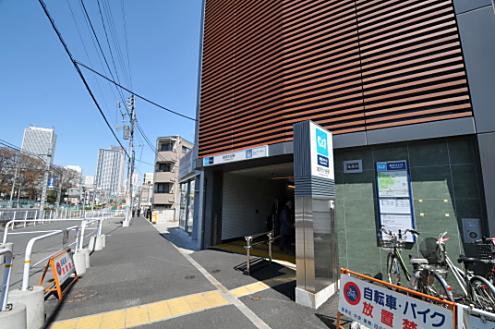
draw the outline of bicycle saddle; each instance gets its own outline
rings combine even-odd
[[[426,265],[428,264],[428,260],[424,258],[411,258],[410,261],[411,264],[414,265]]]

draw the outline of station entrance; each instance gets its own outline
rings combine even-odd
[[[209,247],[235,253],[246,254],[246,237],[253,236],[253,245],[250,255],[267,258],[269,248],[268,233],[272,232],[272,258],[277,261],[285,262],[295,266],[294,186],[292,162],[283,162],[281,163],[263,164],[242,168],[226,168],[216,173],[214,181],[216,192],[213,196],[217,201],[213,210],[213,226],[211,243]]]

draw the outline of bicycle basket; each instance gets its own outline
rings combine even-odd
[[[437,243],[437,239],[435,238],[430,237],[422,240],[420,244],[420,252],[423,257],[428,260],[428,263],[434,265],[442,264],[445,261],[444,256],[441,251],[440,248]]]

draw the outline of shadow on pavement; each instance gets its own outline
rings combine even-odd
[[[161,236],[175,245],[176,247],[184,249],[195,250],[197,249],[194,244],[191,240],[188,234],[181,229],[177,227],[171,227],[173,228],[168,228],[168,232],[166,233],[160,233]]]

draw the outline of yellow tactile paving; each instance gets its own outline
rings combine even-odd
[[[148,304],[148,311],[150,322],[157,322],[172,317],[171,313],[169,309],[167,301],[160,301],[162,302],[151,303],[153,304]]]
[[[162,321],[172,318],[222,306],[229,304],[220,291],[216,290],[204,292],[151,303],[108,312],[104,312],[78,318],[55,322],[51,327],[53,329],[121,329],[134,327]],[[269,288],[268,285],[262,282],[257,282],[230,290],[231,294],[237,297],[243,297]]]
[[[208,302],[211,307],[211,308],[226,305],[229,303],[218,291],[210,291],[208,292],[201,293],[201,294]]]
[[[148,314],[148,308],[147,304],[142,306],[138,306],[129,308],[126,309],[125,314],[125,328],[129,328],[142,325],[149,324],[150,322]]]
[[[126,327],[125,323],[125,319],[126,311],[124,310],[120,310],[116,311],[112,311],[104,313],[102,315],[100,326],[101,329],[121,329]]]
[[[180,297],[178,298],[172,299],[167,301],[172,316],[177,316],[193,312],[186,300],[185,297]]]
[[[100,314],[95,314],[97,315],[92,315],[79,318],[76,325],[75,329],[92,329],[99,328],[101,323],[102,315]]]
[[[210,308],[209,305],[208,301],[200,294],[197,294],[185,297],[186,301],[190,307],[193,312],[197,312]]]
[[[71,319],[69,320],[65,320],[54,323],[51,327],[53,329],[74,329],[76,325],[77,321],[77,319]]]
[[[252,283],[254,284],[247,285],[247,289],[252,293],[256,293],[267,289],[271,287],[269,286],[263,282],[259,281],[261,282]]]
[[[262,291],[267,289],[270,288],[268,285],[262,282],[257,282],[255,283],[254,283],[239,287],[234,289],[230,291],[233,295],[239,298],[242,297]]]
[[[243,286],[236,288],[230,291],[230,293],[236,297],[242,297],[250,294],[251,293],[249,289],[247,287]]]

